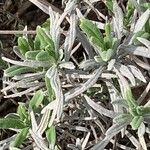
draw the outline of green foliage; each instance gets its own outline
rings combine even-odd
[[[29,105],[32,109],[33,110],[34,110],[39,107],[39,106],[42,102],[44,98],[43,92],[40,90],[36,92],[30,101]]]
[[[84,31],[82,32],[86,33],[88,39],[94,48],[97,53],[98,53],[102,60],[106,62],[110,60],[114,54],[116,49],[116,45],[115,47],[117,41],[115,37],[114,39],[112,36],[112,28],[110,23],[106,23],[105,26],[105,36],[101,33],[97,26],[92,21],[85,19],[80,20],[81,24],[80,22],[80,28]]]
[[[17,119],[11,118],[0,118],[0,129],[10,129],[8,128],[21,129],[27,127],[22,121]]]
[[[10,59],[3,56],[2,59],[10,63],[4,71],[4,79],[2,91],[5,98],[11,98],[18,97],[13,101],[20,100],[21,95],[25,95],[18,104],[17,112],[8,114],[5,118],[0,118],[0,129],[8,129],[16,131],[15,138],[9,142],[9,149],[20,149],[29,143],[37,149],[51,150],[57,150],[61,147],[58,144],[62,134],[71,144],[65,144],[71,149],[89,149],[93,140],[95,136],[96,145],[90,150],[104,149],[111,139],[121,131],[121,137],[123,137],[126,130],[135,134],[136,130],[141,133],[139,138],[140,144],[135,144],[136,148],[141,144],[143,149],[145,125],[149,124],[150,110],[149,102],[143,106],[143,100],[146,92],[149,87],[149,77],[148,73],[150,69],[148,62],[150,55],[149,47],[150,45],[150,19],[149,2],[130,0],[125,4],[116,0],[107,0],[103,1],[107,8],[107,16],[103,16],[103,11],[93,8],[98,1],[84,1],[79,3],[85,7],[81,11],[76,8],[78,4],[76,0],[63,1],[67,3],[62,15],[55,12],[39,1],[30,0],[34,3],[41,9],[49,13],[50,17],[46,22],[36,28],[36,36],[25,35],[18,37],[18,44],[12,49],[17,56],[15,60]],[[97,22],[83,18],[79,18],[79,16],[89,16],[86,14],[92,8],[101,22]],[[147,85],[146,89],[140,97],[136,100],[132,92],[131,88],[135,89],[139,86],[142,86]],[[97,135],[101,135],[102,132],[105,138],[97,143]],[[0,64],[4,70],[3,63],[0,57]],[[111,122],[106,126],[108,116]],[[86,124],[89,124],[93,132],[89,128]],[[99,132],[98,127],[101,128],[100,133],[95,134]],[[83,58],[78,52],[83,53]],[[116,146],[120,142],[116,140]],[[108,126],[108,131],[104,131]],[[66,135],[66,130],[69,130]]]

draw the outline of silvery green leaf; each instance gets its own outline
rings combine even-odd
[[[40,90],[36,92],[32,98],[29,103],[29,105],[33,110],[39,107],[39,106],[42,102],[44,98],[44,94],[43,94],[42,90]]]
[[[117,99],[121,99],[121,96],[119,92],[115,87],[113,84],[113,83],[110,79],[110,82],[107,81],[105,82],[107,86],[109,93],[112,105],[113,104],[113,100],[114,101]],[[117,105],[113,105],[114,110],[115,112],[119,112],[119,113],[123,112],[123,111],[122,107],[121,107]]]
[[[86,95],[84,95],[84,97],[89,105],[96,111],[101,114],[111,118],[114,118],[117,114],[117,113],[110,110],[106,109],[100,105],[99,105],[92,100]]]
[[[13,49],[14,53],[23,60],[25,59],[25,56],[20,53],[20,51],[17,46],[14,46]]]
[[[143,150],[147,150],[147,146],[144,138],[144,133],[145,135],[146,129],[144,123],[141,123],[140,127],[138,129],[138,135],[140,143],[143,149]]]
[[[69,61],[72,48],[73,47],[76,36],[76,25],[77,21],[75,13],[73,13],[72,15],[71,13],[70,20],[70,28],[68,32],[69,32],[67,36],[66,37],[64,45],[65,55],[65,60],[68,61]]]
[[[103,150],[104,150],[104,149],[108,143],[109,143],[111,138],[109,138],[105,137],[102,141],[100,141],[91,148],[91,150],[100,150],[98,149]]]
[[[51,118],[49,123],[49,127],[51,126],[54,120],[56,115],[57,115],[57,119],[59,119],[62,114],[63,108],[63,94],[61,86],[61,83],[59,77],[58,71],[56,67],[57,66],[52,66],[47,72],[46,74],[49,79],[50,79],[51,83],[51,87],[53,88],[55,95],[57,103],[56,104],[55,108],[53,110]]]
[[[146,131],[146,127],[145,127],[144,123],[141,123],[140,127],[138,129],[138,133],[139,137],[141,134],[143,136],[144,135]]]
[[[129,84],[124,76],[122,76],[122,75],[116,68],[115,70],[116,74],[117,74],[119,78],[118,82],[119,81],[120,88],[122,95],[122,96],[125,100],[126,98],[129,108],[133,109],[131,108],[136,108],[138,106],[137,101],[135,101],[134,97],[133,97],[131,89],[129,85]]]
[[[121,106],[125,108],[129,108],[127,103],[125,99],[116,99],[115,101],[111,102],[114,106],[115,105]]]
[[[14,66],[12,66],[8,68],[4,71],[4,75],[8,77],[13,77],[11,76],[19,75],[30,72],[33,72],[35,70],[33,68],[22,66],[12,65]]]
[[[68,12],[68,13],[75,9],[76,7],[77,0],[68,0],[68,1],[65,8],[64,12]]]
[[[115,65],[116,59],[111,59],[108,63],[107,70],[109,70],[109,71],[113,69],[114,65]]]
[[[18,133],[13,141],[11,141],[10,146],[13,147],[19,147],[23,142],[26,138],[29,131],[29,128],[25,128],[23,129]]]
[[[102,67],[98,67],[100,68],[96,70],[95,74],[93,74],[93,77],[92,77],[80,86],[76,88],[71,89],[71,90],[66,93],[65,92],[64,98],[65,96],[65,102],[67,102],[71,99],[79,95],[94,85],[97,81],[97,80],[100,76],[104,68],[104,66],[100,66]]]
[[[117,1],[115,0],[113,2],[113,11],[115,15],[114,19],[113,17],[114,21],[114,27],[116,30],[118,38],[119,40],[122,36],[123,26],[123,13],[121,9],[117,3]]]
[[[42,67],[50,67],[49,61],[42,61],[41,63],[41,61],[27,60],[23,61],[25,62],[12,60],[11,59],[4,57],[2,57],[3,60],[8,62],[12,64],[18,65],[19,66],[23,66],[35,68]]]
[[[48,108],[43,115],[38,126],[37,132],[41,134],[42,135],[45,131],[48,126],[51,113],[51,112]]]
[[[35,51],[29,51],[25,53],[25,58],[29,60],[35,60],[36,59],[36,55],[40,52],[41,52],[41,50],[37,50]]]
[[[144,76],[140,70],[136,67],[132,65],[128,65],[129,68],[134,76],[138,79],[144,82],[145,84],[146,82],[145,77]]]
[[[82,45],[89,57],[91,60],[94,56],[94,55],[92,47],[85,35],[80,31],[78,27],[76,28],[77,32],[77,37],[79,41],[80,41]]]
[[[132,120],[130,124],[131,125],[133,130],[137,130],[140,126],[143,121],[143,116],[135,116]]]
[[[102,57],[100,56],[94,56],[94,60],[98,63],[102,63],[103,61]]]
[[[121,74],[127,78],[129,79],[133,86],[134,85],[136,84],[135,79],[133,75],[130,70],[129,70],[127,66],[123,65],[119,65],[121,66],[117,67]]]
[[[134,29],[134,33],[136,33],[141,30],[142,30],[142,29],[149,18],[150,16],[150,11],[148,8],[139,18],[136,24]]]
[[[100,42],[104,43],[103,42],[103,36],[99,29],[97,28],[96,24],[95,24],[91,21],[87,19],[81,19],[80,29],[81,28],[84,32],[84,34],[85,32],[89,40],[91,37],[94,37],[100,40]]]
[[[50,146],[49,145],[50,149],[54,149],[56,141],[56,130],[54,126],[52,126],[49,128],[48,129],[46,132],[46,137],[48,141]]]
[[[43,150],[49,150],[49,149],[46,144],[43,138],[42,139],[42,135],[41,137],[38,133],[36,133],[32,130],[30,129],[29,131],[31,135],[31,136],[33,139],[37,147]]]
[[[42,84],[38,84],[38,86],[35,86],[21,92],[16,93],[4,96],[4,98],[11,98],[16,97],[20,97],[25,94],[27,94],[42,87],[44,86],[43,82]]]
[[[113,124],[106,132],[106,136],[103,140],[99,142],[94,146],[90,149],[92,150],[99,150],[99,149],[103,150],[109,142],[113,137],[114,136],[117,134],[125,127],[130,123],[128,122],[120,124]]]
[[[82,62],[81,63],[79,66],[79,68],[84,69],[88,69],[90,67],[99,66],[99,63],[95,62],[95,60],[93,59],[87,59],[89,60],[85,60]]]
[[[26,37],[22,36],[24,37],[19,37],[18,40],[18,47],[20,51],[21,54],[24,55],[26,55],[24,54],[28,51],[30,51],[30,46]]]
[[[139,37],[136,38],[150,50],[150,41],[146,39]]]
[[[106,132],[106,137],[112,137],[119,133],[120,131],[130,123],[130,120],[128,120],[128,121],[117,124],[117,123],[112,125]]]
[[[106,55],[106,59],[107,61],[110,60],[114,53],[114,50],[112,49],[108,49]]]
[[[130,3],[135,7],[139,14],[141,14],[141,10],[140,5],[136,0],[131,0],[128,2],[132,2]]]
[[[131,114],[127,114],[123,113],[124,114],[120,114],[113,119],[114,122],[118,124],[122,123],[129,122],[133,119],[132,118]]]
[[[91,134],[92,133],[88,132],[83,142],[82,143],[82,149],[85,149],[86,146],[90,137]]]
[[[146,70],[150,71],[148,70],[150,70],[150,65],[142,61],[138,58],[137,57],[133,57],[133,59],[136,63],[138,65]]]
[[[47,111],[45,110],[51,110],[55,109],[55,107],[57,103],[57,102],[58,101],[54,100],[51,102],[42,109],[41,114],[43,114]]]
[[[139,46],[129,45],[127,46],[121,46],[121,49],[126,51],[130,53],[138,56],[142,56],[148,58],[150,58],[150,49],[147,48],[143,46]]]
[[[59,65],[60,68],[72,69],[76,69],[75,68],[74,64],[70,61],[68,62],[61,62]]]

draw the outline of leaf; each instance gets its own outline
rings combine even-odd
[[[137,40],[141,42],[143,44],[150,50],[150,41],[144,38],[140,37],[138,37]]]
[[[0,129],[10,129],[8,128],[21,129],[27,127],[23,122],[17,119],[9,118],[0,118]]]
[[[65,96],[65,100],[66,102],[75,97],[81,94],[91,87],[96,83],[98,78],[99,78],[103,70],[104,70],[104,66],[103,65],[99,67],[95,72],[96,73],[92,75],[92,77],[80,86],[76,88],[71,89],[71,90],[66,93],[65,92],[64,98]]]
[[[56,58],[55,50],[53,46],[52,45],[48,45],[45,47],[45,51],[47,51],[49,55],[55,59],[55,60],[59,58]]]
[[[10,143],[10,146],[13,147],[19,147],[23,142],[26,138],[29,131],[29,128],[25,128],[21,130],[20,133],[18,133],[14,140]]]
[[[37,35],[40,41],[41,47],[42,50],[44,48],[48,45],[50,45],[53,50],[55,49],[54,44],[52,40],[50,35],[48,35],[44,29],[45,28],[41,28],[39,25],[36,30]]]
[[[39,61],[48,61],[55,62],[55,59],[49,55],[50,54],[46,51],[43,50],[36,55],[36,60]]]
[[[42,102],[44,98],[44,94],[43,94],[42,90],[40,90],[36,92],[32,98],[29,103],[29,105],[33,110],[39,107],[39,106]]]
[[[18,40],[18,46],[21,54],[24,55],[25,55],[26,52],[30,50],[30,47],[28,42],[26,38],[24,37],[19,37]]]
[[[138,79],[144,82],[145,83],[146,83],[146,79],[145,78],[141,71],[136,67],[132,65],[128,65],[129,68],[134,76]]]
[[[19,102],[19,107],[18,105],[17,113],[19,116],[22,122],[23,121],[26,119],[27,119],[28,115],[27,112],[27,108],[26,108],[24,103]]]
[[[40,50],[37,50],[33,51],[29,51],[25,53],[25,55],[26,59],[33,60],[35,60],[38,53],[42,51]]]
[[[116,30],[117,36],[118,34],[118,38],[119,40],[122,36],[123,26],[123,14],[122,10],[119,6],[116,0],[113,0],[113,11],[115,16],[114,19],[114,27]]]
[[[94,37],[98,39],[103,43],[103,36],[99,29],[97,28],[96,24],[95,24],[91,21],[87,19],[82,19],[80,20],[81,24],[80,22],[80,27],[84,32],[85,33],[87,34],[89,40],[91,37]]]
[[[132,73],[130,71],[127,66],[123,65],[122,64],[119,68],[120,73],[124,76],[129,79],[133,86],[135,86],[136,82],[134,77]]]
[[[35,70],[32,68],[24,66],[19,66],[15,65],[10,67],[4,71],[5,76],[10,77],[17,75],[21,75],[21,74],[29,72],[33,72]]]
[[[104,0],[105,4],[109,10],[111,10],[112,13],[113,11],[113,4],[112,0],[105,0],[105,2]]]
[[[139,46],[129,45],[127,46],[122,46],[121,49],[123,49],[123,50],[138,56],[142,56],[148,58],[150,58],[150,49],[147,48],[143,46]]]
[[[2,59],[12,64],[20,66],[22,66],[26,67],[24,66],[33,68],[44,67],[50,67],[51,66],[48,61],[42,61],[30,60],[26,60],[22,62],[23,61],[18,61],[12,60],[8,58],[4,57],[2,57]]]
[[[140,126],[143,121],[143,117],[141,116],[135,116],[132,120],[130,124],[131,125],[133,130],[137,130]]]
[[[117,124],[113,124],[106,132],[106,137],[112,137],[119,133],[120,131],[130,123],[130,120],[126,121],[128,122],[124,122]]]
[[[84,97],[90,107],[92,107],[92,109],[93,109],[99,113],[108,117],[113,118],[117,115],[117,113],[113,111],[109,110],[105,108],[100,105],[99,105],[93,101],[86,95],[84,95]]]
[[[51,102],[54,98],[54,92],[52,87],[51,86],[50,80],[46,75],[45,77],[45,81],[48,95],[50,99]]]
[[[59,65],[60,68],[71,69],[75,69],[75,68],[74,64],[70,61],[68,62],[61,62]]]
[[[40,48],[40,44],[41,46],[39,38],[36,34],[34,41],[34,50],[39,50]]]
[[[118,134],[121,130],[129,124],[129,122],[125,122],[127,123],[115,124],[113,124],[106,132],[106,136],[103,140],[99,142],[90,149],[93,150],[99,150],[99,149],[103,150],[105,147],[113,137],[114,136]]]
[[[150,16],[150,11],[148,8],[139,18],[136,24],[133,32],[136,33],[141,30],[142,30],[142,29],[146,23]]]
[[[56,131],[54,126],[51,126],[46,132],[46,137],[48,141],[50,146],[49,147],[50,149],[54,149],[54,148],[56,141]]]
[[[93,38],[92,36],[89,40],[91,44],[92,44],[94,48],[98,49],[98,52],[97,50],[98,54],[100,54],[102,53],[100,52],[106,50],[102,41],[101,41],[97,38],[93,36]]]
[[[131,114],[120,114],[114,118],[113,121],[118,124],[122,123],[129,122],[133,119],[132,118]]]

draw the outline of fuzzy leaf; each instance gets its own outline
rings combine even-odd
[[[26,127],[26,126],[23,122],[17,119],[9,118],[0,118],[0,129],[10,129],[8,128],[21,129]]]
[[[139,18],[135,26],[134,33],[136,33],[141,30],[142,30],[142,29],[149,18],[150,16],[150,11],[148,8]]]
[[[138,129],[141,124],[143,121],[143,117],[141,116],[135,116],[132,120],[130,124],[131,125],[133,130],[134,130]]]
[[[114,122],[119,124],[122,123],[129,122],[133,119],[132,118],[131,114],[121,114],[117,116],[113,119]]]
[[[54,149],[54,148],[56,141],[56,131],[54,126],[51,126],[46,132],[46,137],[50,145],[49,149],[50,147],[50,149]]]
[[[119,69],[122,75],[129,79],[133,86],[134,85],[136,84],[135,79],[133,75],[130,71],[127,66],[123,65],[121,65]]]
[[[38,108],[38,107],[42,102],[44,98],[43,92],[40,90],[36,92],[30,101],[29,105],[33,110],[37,108]]]
[[[26,38],[24,37],[19,37],[18,40],[18,46],[21,54],[24,55],[25,55],[26,52],[30,50],[30,47],[28,42]]]
[[[87,19],[81,19],[81,22],[80,27],[88,37],[90,39],[92,37],[94,37],[98,39],[103,43],[103,36],[99,29],[97,28],[96,24],[95,24],[91,21]]]
[[[25,53],[25,55],[26,59],[31,60],[35,60],[38,53],[42,51],[41,50],[38,50],[34,51],[29,51]]]
[[[31,72],[33,72],[35,70],[29,67],[23,66],[19,66],[15,65],[10,67],[4,71],[5,76],[11,77],[16,75],[20,75],[24,73]]]
[[[27,135],[29,131],[29,128],[25,128],[21,130],[20,133],[18,133],[14,140],[11,142],[10,146],[15,147],[19,147],[23,142],[26,138]]]
[[[38,26],[36,31],[37,33],[37,35],[40,41],[41,47],[42,49],[46,47],[47,45],[51,45],[51,47],[53,47],[52,49],[54,50],[54,43],[53,42],[50,35],[48,35],[44,29],[39,26]]]
[[[138,79],[144,82],[145,84],[146,82],[145,77],[144,76],[140,70],[136,67],[132,65],[128,65],[129,68],[134,76]]]
[[[50,101],[52,101],[54,96],[53,88],[51,87],[51,83],[49,82],[51,82],[49,78],[46,76],[45,77],[45,81],[48,95],[50,99]]]
[[[52,63],[56,61],[55,60],[52,56],[51,57],[47,51],[42,50],[42,51],[37,54],[36,56],[36,60],[41,61],[51,61]]]

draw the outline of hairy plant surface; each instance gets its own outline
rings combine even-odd
[[[96,150],[113,149],[148,150],[150,146],[149,140],[150,136],[150,101],[149,93],[150,87],[150,4],[147,0],[129,0],[125,2],[113,0],[85,0],[81,1],[75,0],[62,0],[63,11],[56,7],[51,3],[46,2],[43,0],[28,0],[39,8],[50,17],[42,24],[36,27],[35,35],[33,36],[27,34],[17,35],[17,44],[12,47],[15,58],[11,58],[4,54],[0,58],[1,63],[0,68],[4,70],[3,77],[3,87],[1,91],[5,99],[19,99],[16,113],[10,113],[0,119],[0,129],[4,130],[7,129],[14,131],[14,135],[6,139],[0,140],[0,148],[13,150],[26,149],[56,150],[63,149],[83,150],[85,149]],[[137,97],[139,87],[145,87]],[[99,9],[100,5],[105,9]],[[0,49],[3,49],[2,42]],[[25,27],[24,32],[27,32]]]

